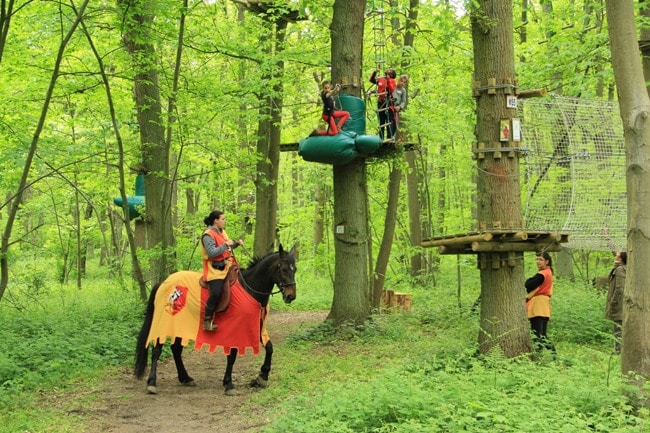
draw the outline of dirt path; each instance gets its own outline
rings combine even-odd
[[[258,373],[263,360],[263,348],[258,356],[247,355],[237,359],[232,376],[240,395],[225,397],[221,383],[226,364],[226,356],[188,349],[184,353],[184,359],[187,370],[195,380],[197,387],[188,387],[180,385],[177,379],[173,360],[169,359],[159,365],[157,379],[158,395],[146,394],[146,380],[138,381],[132,375],[131,370],[126,369],[119,375],[102,384],[102,389],[92,390],[91,394],[97,394],[97,400],[87,407],[82,408],[77,411],[86,419],[89,426],[88,433],[105,433],[109,432],[130,433],[222,433],[255,432],[269,422],[265,413],[242,413],[239,409],[253,393],[265,391],[248,388],[248,384]],[[326,318],[326,312],[272,313],[267,322],[268,330],[274,345],[275,354],[282,350],[284,338],[304,324],[318,324]],[[270,377],[270,386],[273,386],[273,370]],[[273,369],[279,368],[274,362]]]

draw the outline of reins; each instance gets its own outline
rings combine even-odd
[[[295,280],[287,283],[282,282],[274,284],[278,286],[278,291],[273,291],[272,289],[270,293],[261,292],[254,289],[248,283],[244,277],[243,272],[239,272],[238,276],[241,280],[243,285],[249,292],[260,295],[265,296],[272,296],[279,293],[283,294],[285,287],[295,285]],[[243,251],[250,257],[252,257],[248,250],[242,245],[240,245]],[[286,258],[284,259],[279,259],[278,268],[282,262],[289,262]]]
[[[239,272],[238,276],[239,276],[243,285],[249,292],[260,295],[267,296],[265,295],[271,296],[278,293],[283,293],[284,289],[284,285],[277,284],[279,288],[279,290],[275,292],[271,291],[270,293],[261,292],[254,289],[249,285],[244,277],[242,272]]]

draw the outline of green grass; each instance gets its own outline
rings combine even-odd
[[[612,355],[610,324],[603,318],[604,298],[582,284],[557,279],[549,335],[559,351],[558,361],[545,356],[534,362],[527,357],[506,360],[499,352],[477,357],[478,313],[469,311],[480,290],[476,270],[469,265],[463,273],[459,298],[454,268],[455,263],[444,263],[434,285],[415,285],[406,278],[387,281],[389,288],[414,294],[412,312],[377,315],[363,327],[352,327],[336,333],[326,324],[302,330],[288,338],[286,344],[274,354],[273,385],[263,392],[253,394],[248,405],[264,405],[273,421],[264,432],[513,432],[648,432],[646,412],[635,413],[623,397],[620,376],[620,357]],[[83,432],[83,418],[67,412],[62,396],[73,393],[82,376],[84,383],[102,380],[109,369],[132,365],[135,336],[141,324],[143,307],[134,294],[105,281],[82,290],[53,286],[34,297],[23,294],[0,304],[1,336],[5,348],[0,354],[0,432]],[[331,305],[332,285],[328,275],[317,275],[307,266],[301,266],[298,278],[298,299],[288,307],[277,296],[271,300],[273,311],[327,310]]]

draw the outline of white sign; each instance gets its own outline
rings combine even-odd
[[[515,96],[506,96],[506,107],[509,108],[517,108],[517,97]]]
[[[511,119],[512,125],[512,140],[516,142],[521,141],[521,122],[519,118],[513,118]]]

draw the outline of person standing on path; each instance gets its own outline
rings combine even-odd
[[[537,352],[543,349],[549,349],[554,356],[557,352],[554,346],[547,337],[547,328],[551,315],[551,305],[550,300],[553,293],[553,279],[552,260],[550,256],[547,252],[542,252],[536,256],[536,263],[538,271],[533,277],[529,278],[525,281],[525,287],[527,292],[526,301],[526,308],[527,314],[534,336],[534,345]]]

